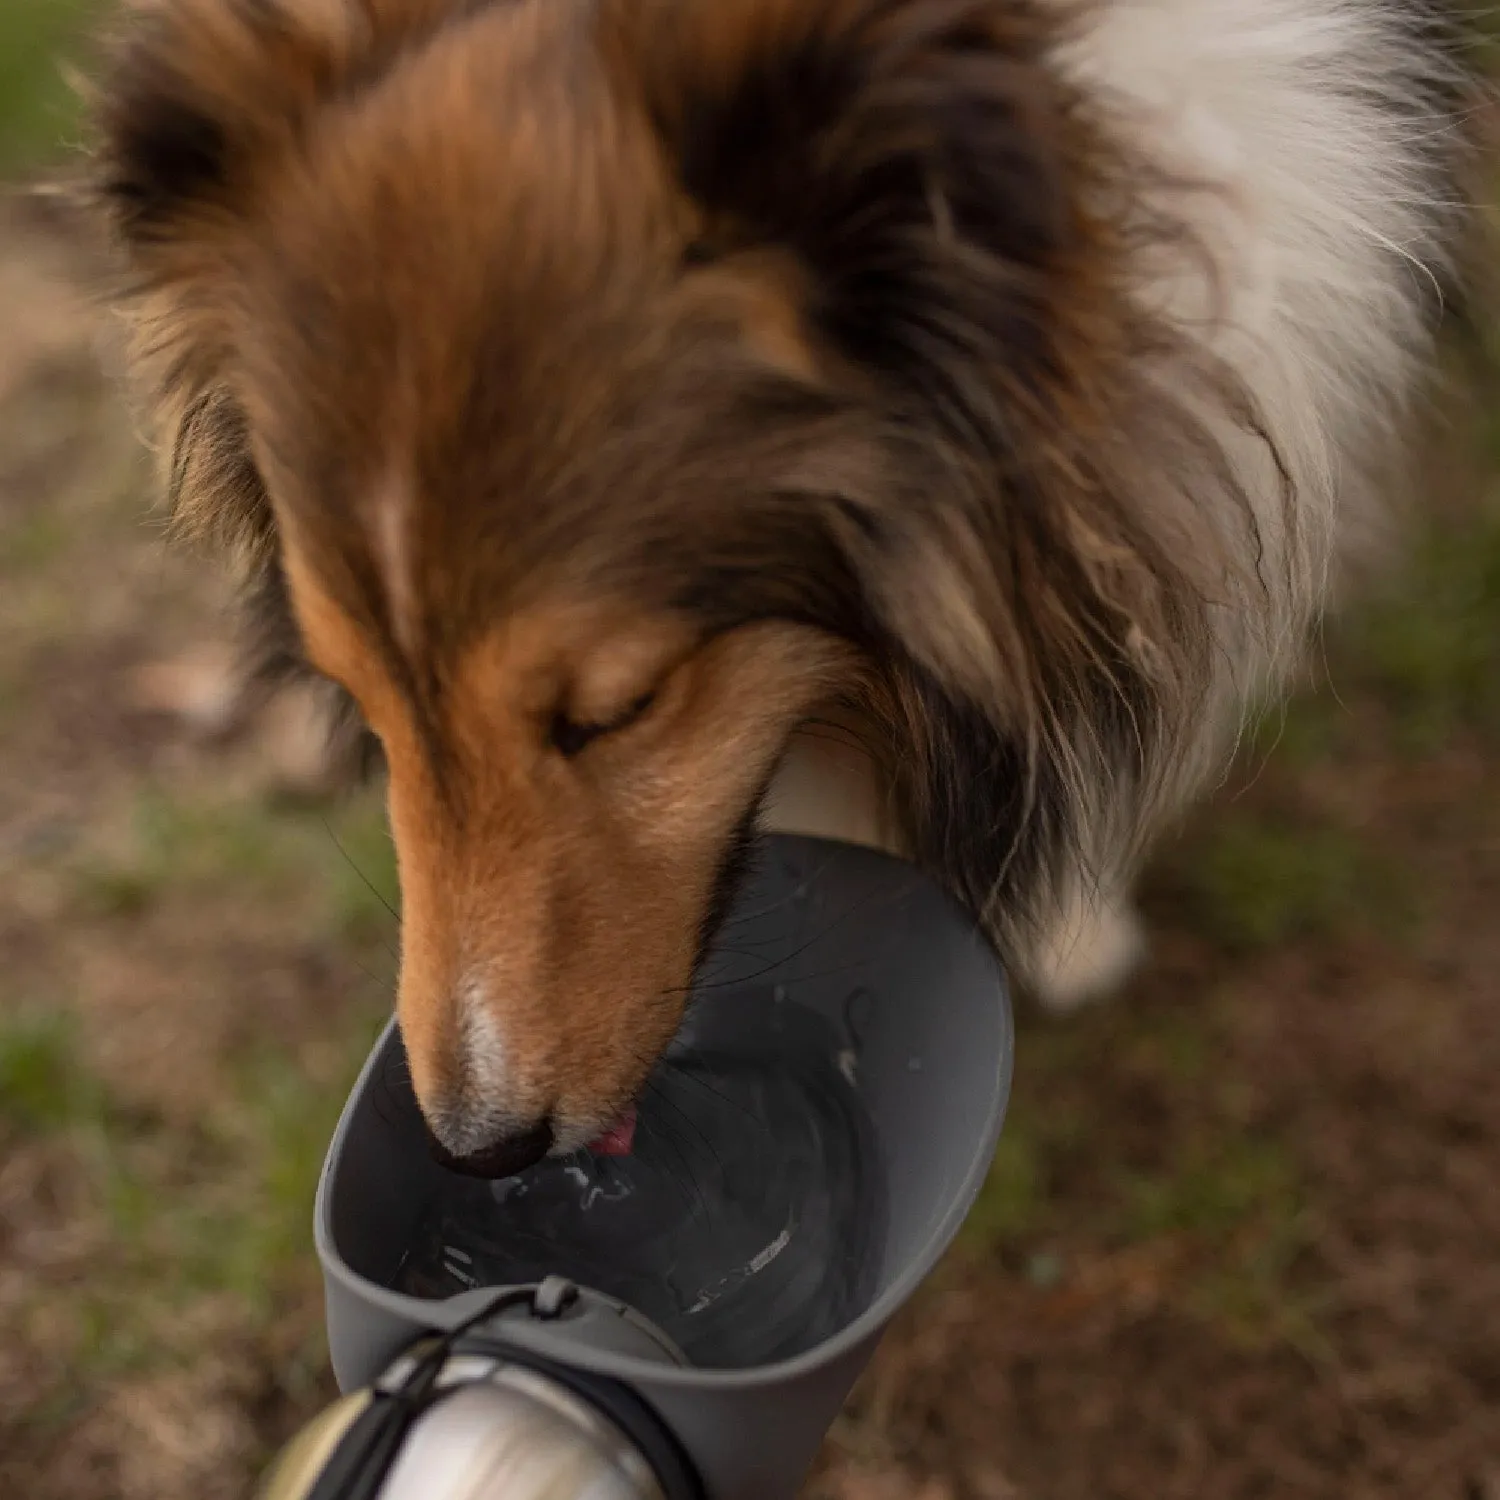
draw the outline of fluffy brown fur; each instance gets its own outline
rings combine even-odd
[[[1090,901],[1114,902],[1151,837],[1222,759],[1239,706],[1279,672],[1323,595],[1332,465],[1361,451],[1408,384],[1428,315],[1418,279],[1386,300],[1385,259],[1331,283],[1314,234],[1293,243],[1269,308],[1297,311],[1289,286],[1328,281],[1328,324],[1304,417],[1261,349],[1280,338],[1267,311],[1254,350],[1234,338],[1250,275],[1217,241],[1235,184],[1158,125],[1109,28],[1128,24],[1122,4],[1017,0],[148,0],[129,14],[99,100],[98,190],[131,271],[125,307],[182,529],[227,543],[246,567],[273,659],[305,660],[351,695],[385,749],[405,908],[400,1014],[423,1107],[449,1149],[468,1153],[546,1122],[561,1149],[609,1125],[666,1041],[756,809],[799,727],[830,708],[870,746],[890,836],[981,916],[1019,970],[1044,982]],[[1399,251],[1440,271],[1452,195],[1439,149],[1409,142],[1453,118],[1458,95],[1425,10],[1373,0],[1341,44],[1351,90],[1403,126],[1383,145],[1325,80],[1278,84],[1347,133],[1373,180],[1409,185],[1424,204]],[[1294,61],[1323,45],[1277,0],[1277,41]],[[1251,25],[1244,0],[1204,0],[1224,23]]]

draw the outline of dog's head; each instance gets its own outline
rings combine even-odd
[[[522,1136],[572,1148],[612,1123],[671,1034],[762,790],[797,723],[830,695],[860,693],[901,739],[907,781],[934,759],[975,761],[952,805],[913,838],[951,876],[968,841],[1015,838],[1017,806],[1047,795],[1023,757],[1054,681],[1119,683],[1131,667],[1124,620],[1157,652],[1173,631],[1148,543],[1081,469],[1077,451],[1106,426],[1091,390],[1106,354],[1127,355],[1107,236],[1087,205],[1103,158],[1048,59],[1063,7],[921,0],[161,0],[138,7],[101,100],[103,193],[133,268],[137,358],[153,375],[181,521],[237,543],[298,632],[308,662],[351,693],[384,746],[404,902],[400,1015],[418,1094],[435,1133],[456,1154]],[[961,724],[940,750],[930,742],[941,703]],[[997,889],[993,860],[971,882]]]

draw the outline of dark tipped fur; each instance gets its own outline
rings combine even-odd
[[[1086,207],[1091,191],[1151,169],[1120,158],[1094,132],[1082,104],[1043,64],[1068,22],[1067,8],[926,0],[878,0],[858,5],[742,7],[718,18],[705,11],[652,48],[652,110],[706,219],[706,244],[722,256],[768,243],[791,251],[812,272],[805,311],[817,334],[869,383],[852,398],[887,463],[885,484],[805,497],[780,556],[756,556],[740,587],[798,578],[834,537],[842,557],[815,570],[823,584],[843,574],[847,595],[815,622],[846,633],[857,619],[878,679],[876,711],[914,850],[974,907],[1013,931],[1051,901],[1050,883],[1074,860],[1116,867],[1134,855],[1136,824],[1126,806],[1151,802],[1211,675],[1202,603],[1217,544],[1201,532],[1197,551],[1172,553],[1170,494],[1143,511],[1129,459],[1103,441],[1125,424],[1136,401],[1130,366],[1172,335],[1131,319],[1117,285],[1123,227]],[[941,614],[948,594],[981,613],[995,658],[968,671],[922,641],[926,622],[890,610],[886,574],[914,568],[918,537],[936,539],[936,562],[920,611]],[[1113,847],[1086,847],[1071,748],[1083,735],[1113,781],[1126,833]],[[1157,396],[1155,441],[1178,447],[1188,467],[1213,472],[1213,445],[1185,409],[1175,412]],[[1071,525],[1104,538],[1120,562],[1109,576],[1080,565]],[[1254,433],[1258,416],[1225,369],[1201,368]],[[1023,607],[1043,589],[1066,599],[1066,620],[1046,621]],[[1010,580],[1000,597],[966,570],[966,557]],[[1138,222],[1131,235],[1184,236],[1181,224]],[[728,82],[708,61],[728,46],[738,69]],[[736,585],[716,576],[712,593],[736,598]],[[746,35],[728,45],[722,34],[739,20]],[[1145,630],[1150,659],[1127,643]],[[1219,473],[1226,497],[1236,499],[1233,477]]]
[[[625,590],[650,608],[691,613],[706,638],[758,620],[793,620],[849,643],[861,665],[846,690],[859,699],[913,852],[1012,945],[1052,918],[1067,886],[1124,883],[1145,842],[1210,769],[1231,615],[1283,646],[1317,605],[1303,513],[1314,462],[1291,458],[1258,390],[1197,329],[1140,294],[1145,264],[1217,277],[1202,231],[1211,187],[1145,152],[1058,58],[1097,7],[1034,0],[519,0],[513,5],[397,0],[298,8],[288,0],[172,0],[128,41],[105,88],[97,182],[129,264],[137,351],[172,454],[171,491],[183,527],[235,543],[254,578],[277,662],[296,657],[267,478],[349,614],[371,630],[438,741],[448,666],[518,598],[560,576]],[[418,647],[398,647],[367,517],[371,460],[397,444],[424,506],[413,547]],[[1453,106],[1392,85],[1392,110],[1445,116]]]

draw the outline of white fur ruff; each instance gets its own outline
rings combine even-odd
[[[1106,0],[1093,8],[1055,63],[1136,157],[1159,167],[1164,183],[1141,182],[1142,209],[1182,220],[1209,255],[1153,245],[1135,269],[1135,296],[1182,335],[1183,346],[1228,369],[1248,394],[1286,471],[1293,503],[1267,447],[1205,401],[1201,414],[1259,525],[1258,556],[1241,556],[1213,611],[1219,673],[1195,743],[1182,745],[1152,822],[1169,817],[1224,768],[1245,715],[1297,665],[1310,626],[1327,603],[1342,553],[1377,523],[1374,477],[1392,455],[1387,438],[1428,364],[1432,302],[1444,265],[1445,232],[1457,205],[1442,201],[1453,126],[1433,100],[1452,63],[1438,45],[1418,41],[1404,0]],[[1101,814],[1095,849],[1084,851],[1094,894],[1067,878],[1052,924],[1011,960],[1042,1000],[1065,1008],[1118,984],[1143,951],[1138,925],[1122,897],[1137,850],[1124,853]],[[771,826],[886,844],[879,792],[866,772],[796,750],[772,809]],[[1213,527],[1231,538],[1236,522],[1222,488],[1206,483],[1193,502]],[[1148,375],[1176,399],[1192,399],[1197,376],[1164,358]],[[1079,749],[1079,780],[1103,772]],[[1168,181],[1203,184],[1186,197]]]

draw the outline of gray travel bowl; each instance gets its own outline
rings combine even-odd
[[[885,1225],[872,1301],[848,1325],[797,1357],[746,1369],[685,1368],[670,1344],[619,1321],[601,1333],[598,1318],[495,1324],[492,1331],[559,1366],[622,1383],[653,1409],[695,1465],[710,1500],[786,1500],[795,1494],[827,1431],[887,1326],[949,1246],[984,1181],[1001,1125],[1010,1083],[1013,1041],[1007,989],[999,962],[970,919],[914,867],[862,848],[805,837],[769,838],[730,915],[733,938],[706,965],[717,992],[742,993],[745,1004],[766,1004],[771,989],[831,1018],[845,1015],[856,992],[862,1013],[859,1082],[883,1159]],[[491,1294],[481,1289],[441,1301],[421,1300],[389,1289],[420,1218],[442,1186],[412,1095],[395,1025],[378,1042],[345,1108],[324,1165],[315,1208],[315,1238],[325,1277],[327,1328],[335,1375],[345,1392],[374,1381],[416,1338],[455,1326]]]

